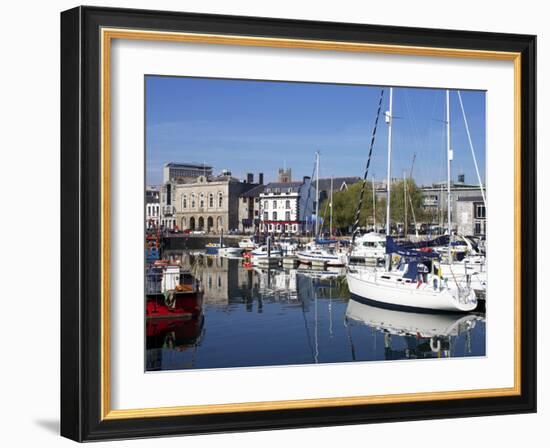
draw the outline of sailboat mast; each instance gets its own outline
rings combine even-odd
[[[318,235],[319,211],[319,155],[320,155],[319,151],[316,151],[316,201],[315,214],[316,218],[315,221],[315,236],[317,239]]]
[[[452,264],[451,251],[451,235],[452,231],[451,214],[451,162],[453,155],[451,147],[450,124],[450,118],[449,95],[449,90],[446,90],[446,121],[447,143],[447,207],[448,229],[449,236],[448,251],[448,259],[450,264]]]
[[[390,87],[389,106],[389,110],[386,114],[386,121],[389,125],[388,132],[387,167],[387,196],[386,219],[386,235],[388,236],[391,234],[390,229],[390,215],[391,179],[391,160],[392,138],[392,118],[393,96],[393,89],[394,88]]]
[[[333,216],[333,176],[331,176],[331,181],[330,200],[330,232],[329,230],[330,235],[330,239],[332,239],[332,230],[333,226],[332,222]]]
[[[372,182],[373,202],[373,229],[376,234],[376,199],[375,186],[374,177],[373,175]]]
[[[403,171],[403,183],[404,203],[404,236],[406,239],[408,231],[407,206],[407,186],[406,171]]]

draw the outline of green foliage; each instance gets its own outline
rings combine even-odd
[[[348,190],[335,192],[333,196],[333,226],[342,230],[346,230],[353,225],[363,183],[359,182],[349,186]],[[392,183],[391,190],[391,217],[392,223],[404,223],[405,198],[404,193],[404,182],[400,180]],[[426,218],[422,210],[422,195],[414,180],[408,179],[407,184],[407,190],[411,200],[407,199],[407,216],[410,228],[412,229],[413,217],[411,210],[411,202],[418,223]],[[366,182],[359,222],[361,227],[373,225],[373,208],[372,183]],[[378,228],[385,226],[386,216],[386,197],[376,199],[376,224]],[[325,211],[325,222],[328,223],[328,197],[320,206],[320,210]]]

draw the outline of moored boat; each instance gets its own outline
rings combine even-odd
[[[257,245],[252,238],[246,238],[239,241],[238,245],[242,250],[246,250],[249,251],[254,250],[257,246]]]
[[[232,247],[225,246],[218,248],[218,255],[222,256],[231,257],[238,257],[242,255],[243,249],[239,247]]]
[[[146,318],[181,318],[194,316],[200,314],[202,307],[202,292],[198,280],[188,271],[182,270],[179,266],[169,265],[164,267],[160,266],[155,266],[148,269],[146,273]]]
[[[362,262],[375,261],[383,259],[385,255],[385,251],[386,239],[385,235],[379,234],[380,233],[369,232],[355,238],[355,240],[349,256],[351,262],[356,261]]]
[[[315,242],[309,242],[304,249],[296,252],[299,261],[304,264],[315,264],[331,266],[345,266],[347,261],[347,257],[345,252],[338,251],[337,249],[328,245],[319,245]]]

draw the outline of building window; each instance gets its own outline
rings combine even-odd
[[[196,206],[195,194],[193,192],[191,195],[191,208],[193,208],[193,210]]]
[[[475,228],[474,232],[476,236],[477,235],[481,234],[481,223],[479,222],[475,222]]]
[[[218,207],[222,207],[223,203],[223,197],[221,192],[219,193],[218,194]]]
[[[277,207],[277,201],[273,201],[273,209],[276,209]]]
[[[209,207],[212,208],[214,207],[214,197],[212,193],[210,193],[209,196]]]
[[[273,220],[276,221],[277,219],[277,213],[275,210],[273,213]]]
[[[480,203],[476,204],[475,205],[475,218],[478,219],[482,219],[486,217],[486,209],[484,205]]]
[[[199,204],[200,208],[204,208],[204,195],[202,192],[200,195],[200,199]]]
[[[264,209],[268,209],[269,208],[268,206],[268,202],[266,199],[264,202]]]
[[[291,208],[290,201],[291,200],[286,200],[286,209],[290,209]]]
[[[263,217],[264,217],[264,221],[267,221],[268,219],[268,212],[264,212]]]
[[[285,215],[285,219],[286,221],[290,221],[290,211],[286,211]]]
[[[182,208],[185,209],[187,208],[187,195],[183,195],[182,200]]]

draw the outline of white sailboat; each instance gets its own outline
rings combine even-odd
[[[441,269],[436,273],[434,260],[439,256],[435,253],[423,253],[418,251],[402,249],[395,245],[390,236],[390,212],[392,121],[393,89],[390,87],[389,110],[386,114],[386,121],[389,125],[388,134],[388,167],[387,180],[386,265],[385,269],[361,269],[349,267],[346,277],[350,293],[354,299],[364,303],[372,303],[391,308],[401,308],[411,310],[427,311],[431,310],[453,312],[466,312],[474,310],[477,306],[477,299],[468,282],[460,283],[455,279],[442,276]],[[398,253],[401,257],[397,267],[392,269],[392,253]],[[448,150],[448,173],[450,170],[450,154]],[[449,116],[447,91],[447,119]],[[450,138],[448,126],[446,138]],[[450,204],[450,194],[448,200]]]
[[[347,262],[347,257],[346,253],[339,251],[335,244],[322,244],[318,241],[319,235],[319,172],[320,154],[317,150],[316,155],[316,203],[315,236],[313,240],[307,244],[304,249],[296,251],[296,255],[299,261],[304,264],[335,266],[345,266]],[[332,205],[331,203],[330,212],[332,215]],[[332,232],[332,217],[330,223]]]
[[[459,279],[466,279],[471,283],[471,287],[477,292],[485,296],[487,283],[487,270],[486,257],[475,248],[469,238],[458,235],[453,240],[451,220],[451,207],[448,205],[448,232],[450,236],[447,257],[441,263],[440,267],[444,275]],[[456,91],[462,113],[463,118],[474,165],[484,205],[487,206],[485,194],[469,130],[468,122],[462,101],[460,91]],[[448,159],[447,171],[448,179],[448,200],[450,200],[450,160],[452,160],[452,151],[450,148],[450,137],[447,140],[447,148],[451,155]],[[447,133],[450,134],[449,99],[449,93],[447,90]],[[435,248],[436,252],[442,248]]]

